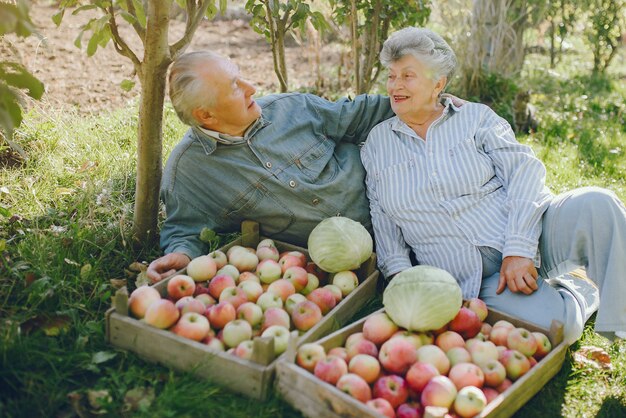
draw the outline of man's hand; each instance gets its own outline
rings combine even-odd
[[[502,293],[507,285],[511,292],[521,292],[525,294],[530,294],[537,290],[538,286],[536,282],[538,275],[537,271],[532,260],[528,258],[515,256],[508,256],[503,259],[500,272],[500,278],[496,294]]]
[[[175,253],[170,253],[151,262],[148,267],[146,272],[149,279],[154,283],[155,283],[185,267],[190,263],[190,259],[186,254],[173,252]]]

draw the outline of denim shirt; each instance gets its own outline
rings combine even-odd
[[[207,250],[198,236],[204,226],[220,233],[240,231],[242,220],[258,221],[262,235],[305,247],[310,232],[322,219],[337,215],[345,216],[360,222],[371,232],[371,223],[364,182],[365,173],[360,160],[359,144],[364,141],[372,127],[393,115],[388,98],[381,96],[360,95],[353,100],[343,99],[333,103],[314,95],[294,93],[266,96],[257,100],[262,109],[262,117],[244,136],[245,142],[233,145],[221,144],[198,128],[190,128],[181,141],[173,150],[166,164],[161,189],[161,196],[166,208],[166,218],[161,231],[161,245],[165,253],[182,252],[192,258],[201,255]]]

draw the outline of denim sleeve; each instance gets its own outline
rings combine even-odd
[[[321,119],[325,123],[327,136],[337,143],[344,141],[357,144],[365,141],[367,136],[372,128],[382,121],[394,116],[388,97],[379,95],[369,95],[363,94],[358,96],[353,100],[346,98],[341,99],[335,102],[321,101],[318,109]]]
[[[191,259],[204,254],[207,250],[206,246],[199,238],[200,231],[205,227],[212,229],[216,227],[208,216],[182,197],[167,191],[162,191],[161,198],[165,203],[167,210],[167,216],[161,229],[160,238],[160,244],[165,254],[176,252],[180,252],[185,254]]]

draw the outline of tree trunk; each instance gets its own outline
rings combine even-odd
[[[161,0],[158,5],[153,1],[147,2],[147,25],[144,58],[139,76],[142,87],[141,101],[139,111],[137,175],[133,232],[133,243],[142,247],[149,246],[155,243],[159,208],[159,193],[162,171],[162,128],[167,68],[171,62],[168,43],[169,13],[172,0]]]

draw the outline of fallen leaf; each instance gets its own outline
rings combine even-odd
[[[574,361],[581,366],[586,365],[591,367],[604,369],[611,370],[612,366],[610,357],[606,351],[599,347],[593,346],[583,346],[573,354]]]
[[[29,286],[36,280],[36,276],[35,273],[31,272],[27,272],[24,279],[26,283],[27,286]]]
[[[60,335],[60,334],[68,331],[70,327],[71,318],[66,315],[53,316],[53,317],[38,316],[28,319],[20,325],[20,330],[26,334],[39,329],[43,331],[46,335],[51,337]]]
[[[101,408],[112,402],[112,398],[108,390],[104,389],[99,390],[87,390],[87,396],[89,404],[92,408],[96,409],[96,411],[91,411],[94,413],[99,414],[104,411],[100,411]]]
[[[101,351],[94,353],[92,357],[92,362],[96,364],[100,364],[105,362],[117,356],[117,353],[109,351]]]
[[[146,271],[143,271],[137,275],[137,278],[135,282],[136,287],[139,287],[144,285],[148,285],[152,284],[151,280],[148,277]]]
[[[147,266],[141,262],[135,261],[128,266],[128,269],[134,272],[138,272],[137,273],[148,270],[147,269]]]
[[[118,289],[122,288],[122,287],[126,286],[127,282],[127,280],[125,279],[113,278],[115,279],[110,279],[110,282],[113,288]]]
[[[149,407],[155,399],[155,395],[153,387],[137,387],[127,391],[124,397],[124,407],[123,407],[125,411],[133,411],[141,409],[145,409]]]
[[[92,265],[88,263],[84,265],[83,265],[80,270],[80,278],[84,280],[88,278],[92,270]]]
[[[75,391],[74,392],[70,392],[67,396],[74,411],[77,416],[81,418],[90,418],[96,416],[90,412],[85,404],[84,396],[80,393]]]

